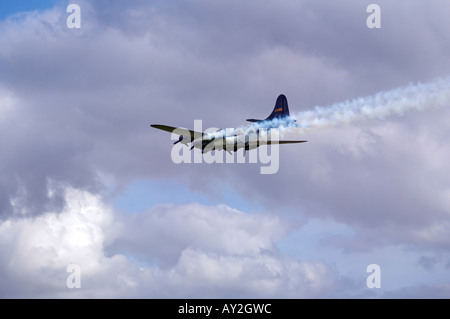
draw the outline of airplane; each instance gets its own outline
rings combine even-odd
[[[191,149],[196,148],[201,149],[202,153],[206,153],[213,150],[218,151],[225,150],[231,154],[231,150],[236,152],[239,148],[243,148],[244,157],[247,150],[251,150],[263,145],[280,144],[303,143],[307,140],[289,140],[269,139],[271,130],[283,127],[299,127],[295,120],[290,117],[287,99],[285,95],[281,94],[277,99],[272,113],[265,120],[253,119],[247,119],[251,124],[245,127],[221,129],[211,133],[199,132],[182,128],[156,124],[150,124],[151,127],[179,135],[179,139],[173,144],[181,143],[188,146],[188,143],[192,143]]]

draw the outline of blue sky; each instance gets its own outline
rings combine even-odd
[[[365,23],[369,1],[347,0],[337,4],[333,1],[217,1],[174,1],[169,7],[166,1],[79,1],[83,23],[80,31],[66,27],[65,1],[10,1],[0,4],[0,135],[10,137],[0,142],[0,247],[0,297],[38,297],[251,298],[321,298],[450,297],[450,204],[448,124],[450,92],[447,79],[450,74],[448,19],[450,4],[438,1],[381,1],[382,29],[368,29]],[[279,169],[274,175],[260,175],[260,164],[176,164],[170,159],[173,142],[168,133],[152,129],[149,124],[164,124],[192,128],[195,119],[203,119],[204,126],[231,127],[243,125],[247,118],[266,118],[280,93],[286,94],[292,116],[300,117],[320,105],[334,115],[334,125],[312,126],[285,138],[306,139],[308,143],[280,146]],[[355,97],[367,97],[365,119],[342,119],[346,112],[334,113],[337,108],[345,109]],[[65,267],[74,262],[82,269],[83,288],[70,292],[65,284]],[[366,288],[368,264],[380,264],[382,289]],[[26,19],[3,21],[8,15],[39,9]],[[429,83],[420,90],[408,84]]]
[[[15,1],[2,1],[0,4],[0,19],[3,19],[10,15],[17,13],[32,11],[37,10],[42,10],[46,9],[51,8],[56,4],[60,3],[64,3],[64,1],[58,0],[41,0],[37,1],[31,0],[19,0]]]

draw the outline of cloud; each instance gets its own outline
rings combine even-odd
[[[361,232],[355,240],[368,243],[364,248],[377,247],[381,244],[403,243],[438,249],[447,247],[448,238],[444,231],[448,226],[447,176],[444,163],[450,151],[441,137],[442,132],[448,131],[444,125],[440,125],[440,117],[449,112],[442,109],[425,116],[420,113],[409,115],[409,123],[398,119],[370,123],[370,128],[363,126],[344,127],[308,134],[309,145],[301,149],[286,150],[286,156],[281,162],[279,175],[274,177],[276,185],[301,183],[303,187],[297,186],[298,192],[295,197],[280,195],[284,204],[308,212],[312,216],[325,215],[350,225]],[[257,190],[247,184],[241,187]],[[267,199],[266,205],[271,205]]]
[[[130,233],[126,232],[112,245],[112,249],[134,252],[145,257],[147,253],[153,258],[160,256],[156,262],[172,265],[177,259],[181,251],[192,246],[200,248],[206,251],[210,249],[228,254],[258,254],[262,251],[270,251],[274,249],[274,243],[282,237],[292,227],[275,217],[245,214],[226,206],[211,207],[198,204],[189,204],[181,206],[160,206],[141,214],[126,217],[125,223],[127,223],[126,230],[133,229]],[[160,241],[166,242],[162,247],[159,243]]]
[[[441,284],[431,285],[419,285],[415,286],[407,287],[398,291],[391,292],[385,295],[384,298],[392,298],[399,299],[397,298],[420,299],[447,299],[450,294],[450,286],[446,283]]]
[[[107,257],[103,255],[103,247],[108,241],[110,231],[114,234],[114,225],[113,216],[109,208],[102,204],[98,196],[73,189],[67,189],[66,196],[67,205],[61,213],[53,212],[47,212],[36,218],[28,218],[14,219],[3,222],[0,226],[2,270],[2,281],[1,294],[5,297],[55,297],[67,290],[66,281],[66,267],[70,264],[76,264],[81,267],[88,287],[89,278],[93,276],[99,277],[105,270],[122,268],[125,260],[120,256]],[[90,295],[89,289],[86,295]]]
[[[418,81],[427,82],[449,74],[447,5],[437,1],[422,3],[380,1],[383,28],[372,31],[365,26],[366,3],[351,0],[336,4],[320,1],[294,1],[258,3],[189,1],[170,4],[164,2],[80,1],[83,21],[81,30],[66,29],[66,9],[61,7],[19,15],[0,21],[0,136],[0,226],[5,243],[2,247],[2,264],[5,270],[3,295],[33,296],[48,291],[50,296],[71,296],[65,285],[67,256],[61,252],[79,250],[92,257],[94,275],[84,274],[82,295],[100,296],[121,295],[201,295],[208,284],[192,283],[188,274],[212,284],[210,294],[220,296],[242,293],[258,295],[265,284],[269,295],[306,296],[332,295],[341,283],[338,272],[321,260],[311,263],[278,254],[275,244],[293,230],[275,214],[290,213],[302,219],[332,219],[353,229],[354,237],[328,236],[319,249],[334,247],[340,252],[358,254],[396,245],[417,249],[419,255],[432,256],[438,251],[448,260],[449,194],[447,162],[449,157],[446,107],[361,123],[308,132],[302,136],[308,143],[280,148],[280,170],[273,176],[259,176],[259,165],[176,165],[170,161],[170,137],[148,127],[152,122],[191,127],[195,119],[204,119],[204,127],[240,126],[246,118],[268,115],[279,92],[287,95],[292,113],[384,91]],[[136,179],[172,180],[220,205],[222,200],[219,183],[229,185],[238,195],[262,211],[260,219],[233,210],[234,205],[157,206],[138,216],[115,213],[98,196],[112,192],[118,193]],[[105,219],[82,217],[71,204],[78,201],[95,207]],[[65,232],[65,224],[81,226],[79,236],[92,244],[77,248]],[[23,265],[26,253],[42,266]],[[62,273],[51,279],[56,270],[50,266],[54,261]],[[87,218],[90,229],[82,228],[81,219]],[[247,281],[248,268],[254,271],[255,278]],[[67,189],[73,190],[77,201],[68,195]],[[41,260],[37,243],[43,246]],[[164,245],[154,244],[162,237]],[[7,265],[17,265],[17,272]]]
[[[99,196],[84,191],[68,188],[65,193],[67,205],[62,212],[48,212],[37,217],[9,220],[0,224],[0,251],[2,282],[1,295],[5,297],[156,297],[269,297],[307,297],[328,295],[340,286],[334,269],[322,262],[302,262],[280,254],[275,244],[286,235],[291,227],[275,217],[267,216],[249,215],[225,206],[211,207],[195,204],[173,207],[157,207],[130,220],[128,214],[117,219],[117,213],[103,203]],[[81,272],[81,288],[70,289],[65,285],[69,274],[65,271],[69,264],[79,265]],[[122,254],[120,248],[126,247]]]
[[[282,260],[269,255],[243,256],[220,256],[188,249],[183,252],[172,276],[172,283],[176,282],[177,286],[185,288],[181,297],[226,298],[247,298],[251,296],[255,298],[300,298],[323,297],[337,292],[339,286],[333,269],[321,262],[314,263],[291,260]],[[197,283],[195,289],[202,292],[194,291],[191,280]],[[170,297],[174,295],[166,295]]]

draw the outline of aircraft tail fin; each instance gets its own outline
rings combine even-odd
[[[279,95],[276,101],[275,107],[270,115],[266,120],[270,120],[276,118],[280,118],[289,116],[289,111],[287,99],[285,95],[281,94],[282,95]]]
[[[271,114],[264,120],[251,119],[247,119],[247,121],[252,122],[258,122],[262,121],[271,120],[275,118],[280,118],[289,117],[289,111],[287,99],[285,95],[284,94],[280,94],[277,99],[275,105],[275,106]]]

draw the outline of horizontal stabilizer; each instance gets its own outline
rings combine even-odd
[[[260,122],[263,120],[255,119],[248,119],[245,121],[252,122]]]
[[[286,141],[277,141],[273,140],[275,141],[267,141],[267,143],[268,145],[273,144],[285,144],[298,143],[302,143],[307,142],[306,140],[302,140]]]

